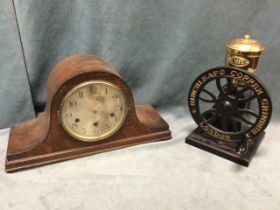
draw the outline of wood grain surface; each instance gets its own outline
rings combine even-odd
[[[168,125],[151,105],[141,105],[135,106],[133,97],[129,88],[113,68],[112,66],[100,58],[92,55],[76,55],[65,59],[57,65],[51,73],[48,80],[47,97],[47,103],[45,111],[35,119],[21,124],[12,126],[7,150],[6,163],[6,171],[11,172],[23,169],[74,158],[130,146],[143,143],[171,139],[171,133]],[[58,114],[61,108],[60,105],[65,94],[75,86],[87,80],[103,80],[114,84],[123,92],[126,97],[128,112],[125,122],[118,132],[107,138],[96,142],[85,142],[79,141],[68,135],[63,129],[58,118]]]

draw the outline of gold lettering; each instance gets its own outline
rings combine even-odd
[[[208,80],[208,77],[205,75],[203,75],[202,78],[203,83]]]
[[[255,135],[259,132],[264,129],[265,124],[267,123],[269,112],[269,103],[268,99],[264,98],[263,100],[262,98],[261,105],[261,115],[259,120],[256,125],[252,130],[251,128],[251,133],[253,133]]]
[[[238,72],[234,70],[230,72],[230,75],[236,78],[249,85],[253,88],[257,95],[260,95],[264,93],[263,89],[260,86],[257,82],[257,81],[242,72]]]
[[[236,71],[231,71],[230,74],[231,76],[236,77],[237,73]]]
[[[261,104],[264,106],[268,106],[269,104],[268,99],[264,98],[264,100],[263,98]]]
[[[219,71],[219,75],[222,76],[225,74],[225,70],[221,69]]]
[[[237,75],[238,80],[239,79],[243,78],[243,73],[242,72],[238,72]]]
[[[244,75],[244,76],[243,80],[246,81],[247,81],[251,78],[247,75]]]
[[[218,76],[219,72],[218,71],[214,71],[214,73],[213,71],[214,77]]]
[[[210,127],[204,122],[200,123],[199,125],[205,132],[211,136],[215,137],[219,139],[226,140],[230,140],[231,138],[231,136],[229,135],[227,135],[217,131]]]

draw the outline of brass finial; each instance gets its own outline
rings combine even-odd
[[[244,35],[244,39],[250,39],[251,38],[250,35],[246,34]]]

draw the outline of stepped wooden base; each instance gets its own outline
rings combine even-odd
[[[41,143],[38,138],[38,144],[28,148],[24,142],[20,145],[23,133],[22,130],[25,130],[24,135],[24,139],[37,138],[29,135],[31,129],[36,129],[36,125],[39,121],[43,121],[40,117],[30,122],[21,125],[19,130],[16,126],[11,129],[6,161],[6,171],[11,172],[43,165],[75,158],[99,153],[145,143],[166,140],[171,138],[171,133],[168,124],[164,121],[153,107],[149,105],[136,105],[136,112],[139,122],[134,121],[133,124],[123,126],[124,131],[117,134],[105,140],[90,143],[74,140],[66,135],[61,128],[58,133],[51,129],[45,139]],[[54,140],[61,143],[52,144]],[[18,151],[18,148],[22,148],[22,151]]]

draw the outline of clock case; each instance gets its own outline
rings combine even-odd
[[[55,66],[48,79],[47,92],[47,101],[45,111],[40,114],[34,119],[11,127],[6,157],[6,161],[5,166],[6,172],[12,172],[24,169],[80,157],[135,145],[145,143],[171,139],[171,133],[168,125],[151,105],[135,105],[133,97],[129,88],[112,66],[100,58],[93,55],[82,55],[75,55],[65,59]],[[125,121],[120,129],[111,136],[105,139],[94,142],[85,142],[75,139],[66,133],[60,124],[59,117],[60,105],[65,95],[75,86],[83,82],[91,80],[103,80],[115,84],[125,95],[128,108],[128,112]]]

